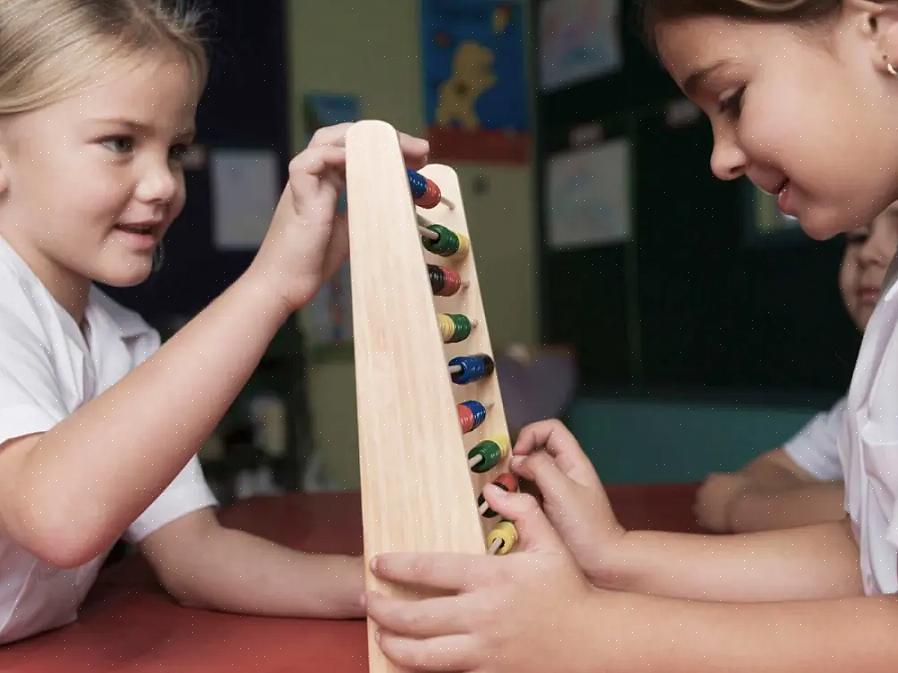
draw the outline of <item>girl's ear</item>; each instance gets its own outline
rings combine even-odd
[[[9,142],[8,130],[5,124],[0,123],[0,198],[5,197],[9,188],[11,179],[10,168],[11,164],[8,141]]]
[[[860,29],[870,48],[870,55],[876,69],[886,74],[892,75],[889,66],[898,71],[898,1],[894,0],[877,1],[873,0],[845,0],[843,6],[844,11],[851,14],[860,25]]]
[[[6,154],[0,146],[0,198],[5,197],[9,187],[10,180],[9,177],[9,165]]]

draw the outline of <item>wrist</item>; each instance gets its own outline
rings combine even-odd
[[[268,316],[282,324],[297,308],[292,306],[285,295],[281,290],[283,284],[282,279],[268,271],[258,267],[254,262],[243,274],[235,284],[240,286],[254,306]]]
[[[632,563],[633,559],[635,538],[634,534],[621,528],[615,535],[604,542],[600,545],[601,549],[583,568],[584,572],[591,583],[597,588],[613,591],[622,591],[633,584],[633,572],[637,564]]]

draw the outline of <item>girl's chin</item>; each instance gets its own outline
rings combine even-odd
[[[148,262],[144,265],[134,265],[126,269],[108,270],[104,273],[94,278],[94,280],[103,284],[113,287],[122,288],[133,287],[139,285],[147,280],[152,271],[152,262]]]

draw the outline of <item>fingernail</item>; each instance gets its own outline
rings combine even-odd
[[[525,457],[521,456],[513,456],[510,461],[510,464],[513,469],[519,468],[525,461]]]

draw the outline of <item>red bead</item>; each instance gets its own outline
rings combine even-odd
[[[503,473],[496,478],[493,483],[507,492],[516,492],[518,489],[518,481],[514,474],[508,473]]]
[[[463,434],[469,432],[473,429],[475,420],[474,414],[470,408],[462,403],[457,406],[457,413]]]
[[[416,204],[424,208],[432,208],[439,204],[441,199],[441,191],[437,185],[431,180],[427,178],[426,183],[426,189],[423,195],[422,195],[415,200]]]
[[[452,269],[443,268],[443,287],[439,294],[442,296],[450,296],[455,294],[460,289],[462,282],[460,274]]]

